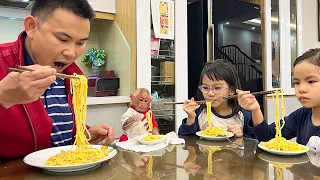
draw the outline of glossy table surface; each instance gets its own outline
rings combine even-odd
[[[22,159],[7,160],[0,162],[0,180],[22,179],[29,180],[40,180],[45,179],[60,180],[79,179],[83,180],[110,179],[132,179],[136,180],[151,179],[163,179],[167,180],[174,179],[184,180],[191,179],[195,180],[210,179],[218,179],[227,180],[232,179],[255,180],[266,180],[281,179],[285,180],[312,179],[320,179],[320,155],[310,153],[297,156],[277,156],[263,151],[257,147],[258,142],[254,140],[242,138],[232,139],[234,141],[245,146],[244,150],[238,149],[229,142],[225,141],[216,142],[203,140],[195,136],[189,136],[187,137],[181,137],[186,140],[186,144],[176,146],[170,145],[166,148],[162,150],[146,154],[142,154],[126,151],[120,149],[117,155],[109,161],[99,165],[91,169],[72,173],[55,173],[29,166],[24,163]]]

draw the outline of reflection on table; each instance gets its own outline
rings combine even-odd
[[[9,160],[0,162],[0,179],[23,179],[27,180],[58,179],[68,180],[79,179],[83,180],[110,179],[118,179],[145,180],[149,179],[158,180],[163,179],[167,180],[174,179],[192,180],[215,179],[222,179],[227,180],[235,179],[258,180],[284,179],[291,180],[307,179],[320,180],[320,155],[316,153],[310,153],[297,156],[292,156],[286,157],[273,155],[263,151],[257,147],[258,141],[244,138],[231,139],[246,148],[243,150],[239,149],[231,143],[226,141],[213,142],[201,139],[195,136],[182,137],[187,141],[185,145],[172,146],[163,150],[144,154],[126,151],[119,149],[119,153],[109,161],[93,168],[88,170],[71,173],[54,173],[31,167],[23,163],[22,159]]]

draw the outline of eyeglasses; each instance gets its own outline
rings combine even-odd
[[[198,87],[201,91],[201,92],[206,94],[210,92],[210,90],[214,93],[216,94],[221,93],[222,89],[225,88],[229,88],[226,86],[219,85],[211,86],[205,85],[201,85]]]

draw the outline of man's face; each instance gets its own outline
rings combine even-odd
[[[42,20],[35,18],[34,24],[34,28],[28,31],[26,27],[27,34],[30,41],[29,48],[27,47],[30,54],[35,64],[50,66],[56,69],[59,74],[68,66],[76,60],[83,52],[85,50],[86,42],[88,38],[90,30],[90,23],[89,19],[85,19],[78,16],[67,10],[63,9],[58,9],[52,14],[42,21]],[[25,27],[29,24],[27,24],[25,20]]]

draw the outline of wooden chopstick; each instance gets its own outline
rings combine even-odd
[[[20,72],[30,71],[34,71],[34,70],[23,66],[19,66],[16,68],[9,68],[9,71],[12,72],[18,72],[22,73]],[[56,76],[64,79],[65,78],[69,78],[67,79],[74,78],[79,78],[77,77],[72,75],[68,75],[57,73],[55,73]]]
[[[271,94],[275,92],[277,90],[272,90],[270,91],[263,91],[251,93],[251,94],[255,96],[262,95]],[[232,95],[228,96],[225,96],[224,99],[235,99],[239,96],[237,95]]]
[[[162,102],[166,105],[171,105],[178,104],[182,104],[185,102]],[[202,104],[206,103],[206,101],[194,101],[198,104]]]

